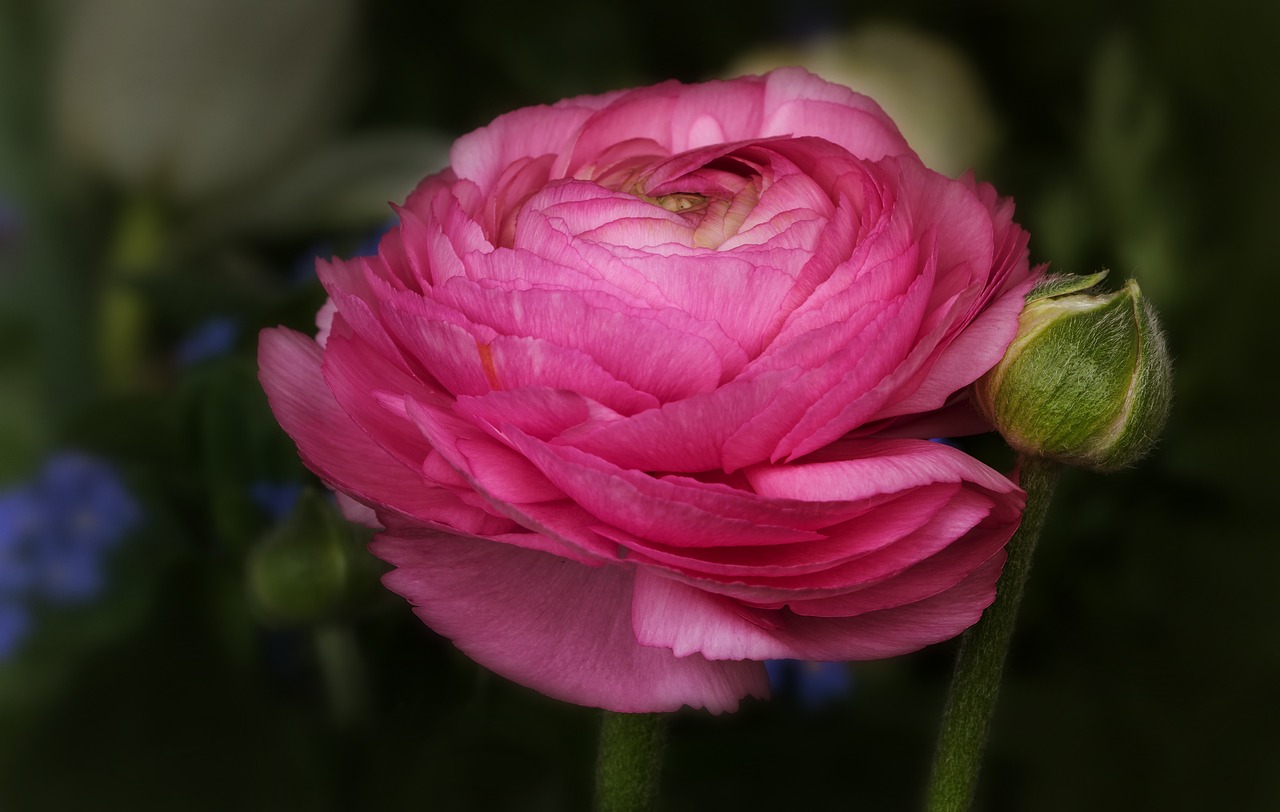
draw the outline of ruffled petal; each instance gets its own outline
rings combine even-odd
[[[1000,552],[950,589],[911,604],[845,617],[808,617],[785,611],[754,611],[722,596],[703,591],[644,569],[636,577],[633,619],[636,636],[643,644],[668,647],[678,656],[700,655],[714,661],[747,659],[862,660],[901,655],[953,637],[976,622],[994,598],[996,584],[1005,556]]]
[[[381,447],[346,414],[327,387],[321,369],[321,348],[312,340],[295,331],[280,328],[261,331],[259,346],[260,379],[277,420],[297,445],[302,461],[327,483],[371,507],[417,517],[436,526],[486,533],[502,532],[513,525],[509,521],[462,502],[452,490],[440,487]]]
[[[735,710],[743,696],[767,696],[767,678],[762,664],[750,662],[714,662],[699,655],[676,656],[667,648],[640,645],[632,631],[631,606],[635,570],[619,566],[590,568],[547,554],[478,540],[427,534],[414,537],[383,535],[370,545],[373,552],[398,568],[383,578],[387,586],[414,604],[416,614],[471,658],[501,675],[563,701],[623,712],[673,711],[685,705],[721,712]]]

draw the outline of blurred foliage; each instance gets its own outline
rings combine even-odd
[[[946,40],[969,59],[989,98],[1003,138],[984,175],[1016,200],[1036,258],[1060,271],[1135,276],[1163,314],[1176,362],[1177,394],[1166,442],[1135,470],[1110,476],[1068,475],[1038,554],[1005,684],[979,801],[982,810],[1279,809],[1280,617],[1274,602],[1280,559],[1270,512],[1276,439],[1270,308],[1278,298],[1274,235],[1280,172],[1280,96],[1273,91],[1280,9],[1243,0],[1073,4],[781,1],[650,6],[591,2],[427,4],[386,0],[323,4],[343,21],[327,35],[343,42],[315,58],[327,85],[315,124],[271,130],[272,156],[245,167],[200,166],[200,177],[236,183],[173,187],[174,174],[121,174],[82,148],[93,127],[63,138],[53,126],[68,86],[65,35],[75,4],[0,1],[0,488],[25,480],[57,449],[81,449],[113,460],[147,514],[143,526],[111,554],[108,590],[91,606],[42,609],[32,639],[0,668],[0,809],[580,809],[588,803],[596,712],[553,703],[475,668],[395,601],[377,601],[335,627],[271,628],[254,615],[246,591],[246,556],[281,521],[253,499],[250,483],[316,485],[271,417],[256,382],[256,330],[281,323],[308,330],[322,295],[309,270],[315,253],[353,253],[391,214],[382,204],[440,165],[448,140],[514,107],[654,81],[714,77],[750,49],[887,20]],[[953,651],[946,645],[893,661],[856,665],[854,692],[817,712],[787,696],[724,718],[682,713],[675,722],[665,782],[667,809],[908,808],[920,794]],[[229,161],[269,125],[271,104],[219,121]],[[238,76],[211,48],[191,111],[213,96],[230,111],[245,99],[219,82]],[[189,360],[178,348],[211,318],[234,321],[227,351]],[[207,28],[232,41],[259,31],[249,4],[204,4],[204,13],[244,14]],[[77,98],[69,111],[136,109],[144,100],[127,88],[124,97]],[[308,53],[308,39],[277,20],[266,52]],[[268,95],[277,76],[257,73],[242,92]],[[366,693],[363,714],[342,711],[351,685]],[[120,1],[135,14],[166,7]]]

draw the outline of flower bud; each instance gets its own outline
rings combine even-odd
[[[248,588],[258,614],[268,623],[285,626],[302,625],[335,619],[355,609],[362,598],[376,592],[381,565],[353,536],[353,528],[337,514],[337,510],[313,490],[302,493],[290,516],[251,551],[248,562]]]
[[[1089,276],[1049,277],[1028,295],[1017,334],[1000,362],[976,384],[977,404],[1016,451],[1100,471],[1118,470],[1138,460],[1152,447],[1164,423],[1171,398],[1171,364],[1163,334],[1152,306],[1143,298],[1136,282],[1130,279],[1118,293],[1089,292],[1107,275],[1105,271]]]

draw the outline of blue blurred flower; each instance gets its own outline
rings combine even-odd
[[[33,581],[36,569],[29,554],[27,541],[40,523],[40,512],[30,488],[24,487],[0,493],[0,601],[29,588]]]
[[[51,456],[35,479],[0,492],[0,660],[12,652],[28,632],[31,607],[40,600],[56,604],[83,603],[100,594],[104,585],[105,554],[141,521],[141,509],[109,463],[85,454],[70,452]]]
[[[4,661],[23,642],[29,630],[30,620],[30,614],[26,606],[20,602],[6,596],[0,596],[0,662]]]
[[[276,521],[281,520],[291,512],[303,489],[302,484],[297,482],[274,482],[262,480],[252,483],[249,487],[249,495],[252,500],[267,516]]]
[[[315,282],[317,276],[316,271],[316,264],[318,260],[333,257],[334,249],[331,243],[325,242],[319,242],[308,247],[293,264],[288,278],[291,284],[304,285]]]
[[[180,366],[187,367],[203,361],[223,356],[231,351],[240,332],[240,325],[231,317],[216,317],[207,320],[186,335],[178,345],[175,351],[175,359]]]
[[[851,693],[854,675],[846,662],[818,662],[791,660],[770,660],[765,663],[774,696],[792,696],[804,707],[811,710],[817,710],[830,706]]]
[[[399,218],[393,218],[374,233],[369,236],[355,247],[351,255],[353,257],[377,256],[382,237],[397,226],[399,222]]]
[[[337,251],[332,243],[325,241],[315,243],[308,247],[293,265],[289,278],[293,284],[308,284],[314,282],[317,276],[316,267],[317,260],[329,260],[340,253],[345,257],[353,258],[357,257],[376,256],[383,236],[398,225],[400,219],[392,218],[375,231],[371,232],[360,242],[353,247],[349,253]]]

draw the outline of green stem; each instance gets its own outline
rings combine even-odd
[[[145,195],[138,195],[126,205],[117,228],[105,285],[100,297],[99,335],[98,344],[105,383],[109,389],[121,393],[133,391],[142,382],[146,365],[148,316],[145,299],[138,282],[157,272],[167,249],[167,225],[161,204]]]
[[[337,622],[316,627],[314,634],[322,676],[334,721],[339,726],[345,728],[355,727],[366,721],[369,715],[369,703],[368,684],[362,656],[350,625],[345,623]]]
[[[666,714],[632,714],[604,711],[601,725],[596,773],[596,812],[641,812],[652,809],[655,800],[665,741]]]
[[[1057,463],[1037,457],[1019,456],[1020,484],[1027,493],[1027,501],[1021,524],[1007,546],[1008,558],[997,586],[997,597],[981,618],[962,638],[939,735],[926,806],[927,812],[966,812],[972,803],[984,749],[1001,679],[1001,674],[1036,542],[1043,527],[1060,468]]]

